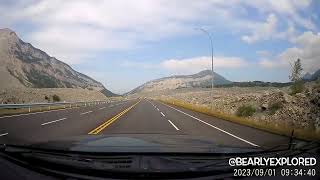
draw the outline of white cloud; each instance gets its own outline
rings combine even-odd
[[[106,1],[92,1],[76,0],[65,1],[61,0],[47,1],[41,0],[39,1],[30,1],[27,3],[20,1],[16,4],[0,6],[0,21],[7,21],[3,24],[17,23],[21,22],[31,24],[35,26],[31,34],[27,34],[27,40],[56,57],[70,63],[76,63],[83,60],[79,59],[82,53],[87,54],[93,54],[97,51],[106,50],[121,50],[129,48],[134,48],[146,41],[155,41],[176,35],[180,36],[193,30],[193,26],[187,23],[194,21],[200,22],[202,19],[206,19],[209,9],[208,2],[199,2],[191,1],[183,6],[181,6],[182,1],[170,1],[166,0],[154,1],[145,0],[137,1],[118,1],[114,0]]]
[[[278,61],[266,59],[261,59],[259,63],[260,65],[261,66],[267,68],[277,68],[284,67],[288,67],[289,64],[287,62],[283,61]]]
[[[314,30],[316,29],[316,25],[312,21],[312,20],[307,17],[304,17],[301,13],[301,11],[305,11],[310,5],[312,1],[313,0],[273,0],[257,1],[247,0],[243,3],[245,3],[249,6],[257,9],[261,12],[270,13],[275,13],[281,16],[287,20],[291,20],[296,24],[310,30]]]
[[[276,16],[274,14],[270,14],[267,19],[266,22],[257,24],[253,26],[252,31],[253,34],[252,35],[248,35],[242,36],[242,40],[248,43],[253,43],[259,40],[267,40],[272,38],[272,37],[276,32],[277,24],[278,20]]]
[[[99,51],[134,48],[148,41],[156,41],[169,37],[188,35],[195,32],[193,27],[206,26],[225,29],[228,31],[234,31],[240,34],[246,42],[255,42],[261,40],[267,40],[271,38],[283,38],[287,37],[294,32],[295,26],[301,26],[310,29],[315,29],[316,27],[312,21],[306,17],[302,16],[300,12],[305,10],[310,4],[310,0],[284,0],[278,1],[273,0],[263,1],[241,0],[232,0],[228,1],[222,0],[205,1],[167,0],[157,0],[153,1],[147,0],[132,1],[116,0],[101,1],[67,0],[69,1],[57,0],[48,1],[42,0],[30,0],[26,1],[18,1],[14,3],[0,4],[0,24],[6,25],[23,23],[33,27],[32,33],[26,35],[27,40],[60,59],[72,63],[76,63]],[[267,22],[262,22],[248,18],[247,6],[256,9],[258,13],[257,16],[267,18]],[[292,21],[285,30],[277,29],[277,24],[282,23],[278,21],[288,20]]]
[[[203,70],[207,69],[211,69],[211,57],[207,56],[200,56],[202,57],[197,57],[181,59],[170,59],[164,60],[159,63],[155,63],[131,61],[125,61],[121,63],[121,66],[126,67],[132,68],[149,69],[160,69],[169,71],[173,73],[180,74],[196,73]],[[234,69],[248,66],[249,62],[243,59],[238,57],[234,57],[216,56],[213,60],[214,70],[229,69]]]
[[[258,41],[276,39],[286,39],[290,41],[292,40],[292,39],[296,34],[295,26],[294,25],[292,21],[288,21],[287,23],[288,25],[287,30],[279,30],[279,21],[276,15],[274,14],[269,14],[269,15],[266,20],[266,22],[260,23],[251,24],[249,27],[250,31],[251,31],[251,35],[246,35],[242,36],[242,40],[246,42],[247,43],[254,43]]]
[[[96,53],[100,51],[107,50],[122,48],[128,48],[134,45],[134,37],[131,37],[130,34],[124,34],[121,36],[113,32],[107,32],[102,29],[98,29],[91,27],[85,26],[87,27],[69,26],[65,27],[55,26],[49,26],[44,29],[41,29],[36,32],[29,34],[29,38],[33,43],[36,47],[40,47],[52,56],[58,57],[58,59],[61,59],[70,64],[80,63],[86,59]]]
[[[299,58],[300,58],[305,72],[313,72],[319,69],[320,69],[320,53],[319,49],[320,45],[320,33],[315,33],[308,31],[309,32],[305,32],[296,38],[294,40],[295,46],[290,48],[288,48],[281,53],[274,57],[274,60],[266,59],[261,60],[260,63],[261,66],[269,68],[282,67],[286,67],[286,68],[290,67],[290,63],[292,64],[293,62]]]
[[[193,73],[198,72],[205,69],[211,69],[211,57],[204,56],[202,57],[197,57],[185,59],[172,59],[166,60],[161,63],[161,67],[168,70],[180,73]],[[248,65],[248,63],[244,60],[240,58],[236,57],[225,57],[222,56],[218,57],[214,57],[214,59],[213,63],[214,69],[233,68],[238,68],[243,67]]]

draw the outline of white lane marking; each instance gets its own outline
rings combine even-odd
[[[169,105],[162,103],[163,104],[173,109],[190,117],[194,119],[198,120],[198,121],[203,123],[220,131],[233,137],[244,142],[253,146],[260,147],[260,146],[249,141],[237,136],[222,129],[208,123],[198,118],[188,114],[184,112]]]
[[[164,116],[166,115],[162,112],[160,112],[162,116]]]
[[[159,108],[156,109],[159,111]]]
[[[176,130],[180,130],[179,129],[174,123],[169,120],[168,121]]]
[[[81,115],[88,114],[88,113],[92,113],[94,111],[89,111],[87,112],[81,113]]]
[[[60,119],[48,122],[41,124],[41,126],[42,126],[53,123],[61,121],[66,119],[68,118],[62,118]]]
[[[7,133],[2,133],[4,134],[0,134],[0,138],[2,136],[5,136],[9,134]]]
[[[19,114],[15,115],[1,116],[0,119],[3,118],[17,117],[22,116],[30,115],[39,114],[51,112],[60,111],[72,109],[76,109],[81,107],[74,107],[72,108],[66,108],[54,110],[46,111],[37,112],[31,113]]]
[[[98,108],[101,110],[107,108],[105,107],[100,107],[102,108]]]
[[[153,104],[151,105],[155,108],[158,108],[151,102],[152,101],[146,100],[147,101],[151,104]],[[159,111],[159,110],[158,109],[158,111]]]

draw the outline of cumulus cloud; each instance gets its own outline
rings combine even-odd
[[[247,43],[254,43],[258,41],[274,39],[286,39],[290,41],[292,40],[292,39],[296,34],[296,32],[294,24],[290,21],[289,20],[287,30],[283,31],[279,31],[279,21],[276,15],[275,14],[271,14],[267,17],[266,22],[252,24],[250,27],[251,34],[242,36],[242,40],[246,42]]]
[[[290,67],[290,66],[293,62],[299,58],[300,58],[305,72],[311,72],[311,73],[319,69],[320,69],[320,53],[319,49],[320,45],[320,33],[314,33],[310,31],[308,31],[295,38],[293,41],[296,45],[294,47],[288,48],[281,53],[275,56],[273,60],[267,59],[263,59],[260,61],[260,65],[264,67],[270,68],[283,67]]]
[[[201,70],[207,69],[211,69],[211,57],[204,56],[202,57],[197,57],[186,59],[171,59],[163,61],[161,64],[162,67],[169,70],[176,71],[181,72],[179,71],[186,72],[197,72]],[[215,69],[228,68],[236,68],[243,67],[247,65],[246,61],[240,58],[236,57],[223,57],[219,56],[221,57],[214,57],[214,59],[213,64]]]
[[[170,59],[164,60],[159,63],[138,62],[132,61],[125,61],[120,64],[124,67],[136,68],[149,69],[161,69],[170,71],[176,73],[184,74],[189,73],[194,73],[198,72],[202,70],[211,69],[211,57],[209,56],[200,56],[202,57],[197,57],[181,59]],[[234,57],[216,56],[213,60],[214,70],[220,69],[218,70],[225,69],[233,69],[238,68],[245,67],[249,65],[249,62],[244,59],[238,57]]]
[[[224,28],[230,31],[237,31],[245,42],[256,42],[260,40],[267,40],[274,37],[271,33],[276,32],[277,38],[282,37],[286,37],[288,33],[292,33],[295,26],[301,26],[310,29],[316,29],[315,24],[309,19],[302,16],[300,12],[310,6],[310,0],[288,0],[276,1],[272,0],[264,1],[240,0],[232,0],[228,1],[222,0],[207,1],[163,0],[152,1],[148,0],[130,1],[114,0],[102,1],[69,0],[67,1],[59,0],[19,0],[14,3],[0,3],[0,25],[4,25],[8,26],[21,23],[25,24],[32,28],[32,33],[26,34],[27,40],[48,52],[52,55],[72,63],[77,63],[81,58],[86,59],[90,54],[94,54],[98,51],[115,50],[126,50],[129,48],[134,48],[150,41],[157,41],[167,38],[193,34],[195,26],[211,26],[214,24],[220,24],[219,28]],[[266,21],[262,22],[248,18],[247,7],[253,8],[257,10],[259,16],[266,17]],[[276,29],[278,23],[280,18],[285,20],[292,19],[292,24],[288,26],[285,30]]]
[[[109,50],[121,48],[125,49],[134,46],[134,36],[132,36],[128,33],[120,36],[115,32],[107,32],[101,29],[97,29],[89,26],[82,27],[74,26],[63,27],[57,26],[49,26],[29,34],[29,38],[33,43],[36,47],[40,47],[44,50],[51,55],[63,60],[68,63],[73,64],[81,63],[96,53],[105,50]]]
[[[277,18],[274,14],[270,14],[267,19],[265,23],[262,23],[254,25],[252,29],[253,29],[253,33],[252,35],[248,35],[242,36],[242,40],[248,43],[252,43],[257,41],[260,40],[266,40],[271,38],[275,33],[277,27],[277,23],[278,19]]]
[[[280,16],[286,19],[287,20],[291,20],[297,25],[310,30],[315,30],[316,26],[314,22],[309,18],[308,17],[304,17],[302,12],[306,10],[310,5],[312,1],[313,0],[280,0],[282,1],[272,0],[258,1],[246,0],[248,1],[244,1],[244,3],[253,8],[257,9],[261,12],[269,13],[275,13]]]

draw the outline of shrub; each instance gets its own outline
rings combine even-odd
[[[45,96],[45,100],[49,100],[49,98],[46,94]]]
[[[269,114],[271,115],[275,114],[275,112],[282,108],[282,104],[279,102],[274,102],[276,103],[272,103],[269,107]]]
[[[61,98],[57,95],[56,94],[52,96],[52,98],[54,102],[58,102],[61,101]]]
[[[302,92],[304,88],[304,84],[301,76],[302,70],[303,70],[301,60],[299,59],[297,59],[292,66],[291,75],[289,77],[290,79],[293,83],[294,84],[290,87],[291,91],[290,95],[294,95],[295,94],[300,93]]]
[[[294,95],[298,93],[301,93],[302,92],[304,88],[304,84],[303,81],[296,81],[298,82],[294,82],[292,86],[290,88],[291,90],[290,95]]]
[[[245,117],[252,116],[256,111],[256,109],[251,105],[242,105],[244,106],[240,106],[237,110],[236,115],[241,117]]]

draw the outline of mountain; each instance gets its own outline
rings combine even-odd
[[[161,90],[172,89],[186,88],[193,87],[211,87],[212,71],[210,70],[205,70],[196,74],[190,75],[176,75],[162,78],[150,81],[138,87],[127,93],[127,94],[131,94],[143,92],[157,91]],[[226,79],[220,75],[214,72],[214,85],[230,84],[232,82]]]
[[[320,79],[320,69],[316,71],[312,74],[308,73],[307,73],[303,76],[303,80],[312,81]]]
[[[301,78],[304,80],[310,80],[312,78],[312,74],[308,72]]]
[[[106,89],[101,83],[93,79],[88,76],[74,70],[68,65],[49,55],[43,51],[34,47],[29,43],[24,42],[19,38],[15,32],[9,29],[0,29],[0,64],[1,62],[0,71],[0,88],[15,88],[17,87],[22,88],[26,87],[39,88],[79,88],[97,90],[102,92],[107,96],[113,96],[114,94]]]
[[[117,97],[121,95],[116,94],[105,88],[99,91],[102,93],[107,97]]]

